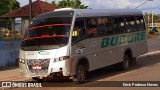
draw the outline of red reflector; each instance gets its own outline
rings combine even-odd
[[[32,66],[32,69],[35,70],[41,70],[42,68],[42,66],[36,65],[37,66]]]

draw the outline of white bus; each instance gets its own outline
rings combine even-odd
[[[39,15],[34,18],[25,32],[21,46],[19,58],[19,65],[21,73],[25,76],[36,80],[45,79],[50,77],[55,78],[66,78],[64,77],[70,78],[81,83],[85,81],[87,72],[91,71],[111,65],[115,64],[120,66],[118,67],[124,70],[129,68],[131,64],[136,62],[136,57],[145,53],[148,52],[147,44],[146,39],[146,30],[145,23],[142,12],[138,10],[134,9],[127,9],[109,10],[105,9],[101,10],[89,9],[57,9],[55,11]]]

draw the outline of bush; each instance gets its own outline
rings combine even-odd
[[[2,41],[6,41],[10,40],[13,41],[11,40],[20,41],[20,39],[21,39],[19,35],[14,36],[16,37],[11,37],[9,38],[8,36],[2,37],[0,37],[1,42]]]
[[[150,31],[149,33],[150,35],[154,35],[155,32],[154,31]]]

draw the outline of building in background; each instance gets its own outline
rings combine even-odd
[[[27,28],[29,24],[29,20],[30,14],[29,15],[30,9],[29,4],[24,6],[23,6],[8,13],[0,17],[3,18],[8,19],[12,21],[13,21],[11,27],[12,25],[12,30],[20,30],[22,35],[23,34],[24,34],[25,29]],[[32,2],[32,16],[34,17],[40,14],[52,11],[59,8],[60,7],[54,6],[51,4],[50,3],[39,0],[38,0],[34,2]],[[19,20],[17,21],[16,22],[16,18],[21,18],[19,22]]]

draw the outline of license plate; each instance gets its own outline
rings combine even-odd
[[[42,68],[42,66],[36,65],[37,66],[32,66],[32,69],[35,70],[41,70]]]

